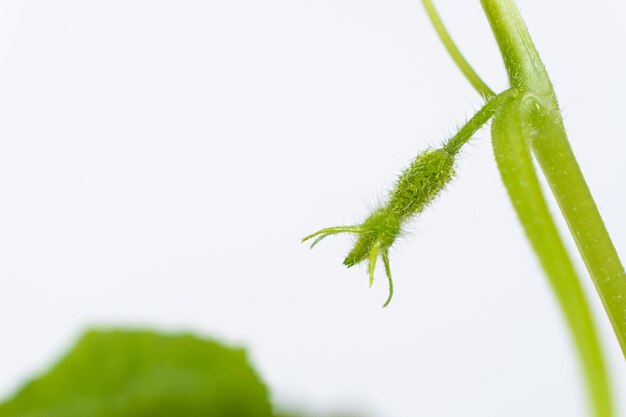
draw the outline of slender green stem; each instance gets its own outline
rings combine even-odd
[[[478,75],[464,57],[450,36],[433,4],[430,0],[421,0],[424,6],[431,22],[449,54],[463,74],[472,85],[483,97],[487,98],[495,96],[495,94]]]
[[[534,167],[527,136],[523,126],[523,116],[529,102],[521,97],[504,104],[495,115],[492,124],[492,141],[497,164],[507,191],[527,236],[538,257],[561,307],[572,334],[585,373],[590,400],[596,417],[609,417],[613,415],[608,376],[589,307],[575,270],[559,235],[543,195]]]
[[[461,148],[493,115],[502,104],[510,99],[514,95],[518,93],[512,89],[503,92],[487,101],[487,102],[462,128],[444,145],[444,149],[452,155],[455,155]]]
[[[527,133],[532,135],[530,144],[563,214],[606,310],[624,354],[626,356],[626,273],[612,242],[568,141],[554,92],[544,67],[531,39],[527,29],[513,0],[481,0],[504,59],[512,86],[532,94],[535,107],[523,121]]]

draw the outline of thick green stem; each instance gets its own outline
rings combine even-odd
[[[626,355],[626,275],[568,141],[554,90],[514,0],[481,0],[502,54],[511,85],[522,93],[520,100],[504,107],[495,117],[492,128],[494,149],[501,174],[519,218],[556,294],[573,335],[586,376],[590,395],[596,416],[612,416],[608,378],[590,313],[574,270],[549,213],[535,173],[530,150],[532,149],[565,218],[610,319],[621,347]]]
[[[623,352],[626,356],[626,274],[613,244],[570,146],[560,118],[556,118],[539,103],[534,103],[533,112],[528,119],[526,124],[531,141],[532,149],[564,216],[602,301]]]
[[[537,255],[560,305],[571,332],[585,373],[590,400],[596,417],[609,417],[613,415],[609,384],[605,365],[588,304],[574,268],[559,235],[543,195],[534,167],[527,136],[524,127],[524,115],[528,104],[535,105],[523,97],[519,97],[503,105],[495,115],[492,124],[492,142],[496,159],[504,184],[526,234]]]
[[[532,136],[530,144],[563,214],[606,310],[624,354],[626,355],[626,274],[569,144],[553,89],[546,72],[518,10],[513,0],[481,0],[482,4],[502,53],[512,86],[531,94],[535,103],[535,108],[524,121],[527,133]]]
[[[553,89],[545,68],[534,45],[523,20],[513,0],[481,0],[483,8],[491,26],[503,58],[511,86],[521,91],[534,91],[543,96],[554,96]]]

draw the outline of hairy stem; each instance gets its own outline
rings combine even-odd
[[[430,0],[421,0],[424,6],[431,22],[449,54],[463,74],[472,85],[483,97],[488,98],[495,96],[495,94],[478,75],[464,57],[452,39],[447,30],[434,6]]]
[[[499,107],[517,93],[515,90],[507,90],[488,100],[486,104],[445,144],[444,149],[452,155],[458,153],[462,146],[490,119]]]

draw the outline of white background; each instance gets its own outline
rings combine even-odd
[[[417,0],[260,0],[154,1],[17,0],[0,2],[0,395],[7,396],[27,377],[46,368],[89,325],[127,325],[189,330],[248,347],[254,364],[270,385],[275,403],[321,413],[350,409],[367,416],[481,416],[588,416],[581,377],[560,314],[505,195],[491,152],[487,128],[462,152],[457,180],[432,208],[422,215],[391,255],[397,293],[389,309],[381,309],[387,290],[383,277],[369,290],[364,268],[345,269],[341,262],[352,241],[346,236],[331,237],[312,252],[298,240],[321,227],[360,221],[419,150],[441,141],[480,106],[480,100],[446,55]],[[626,126],[624,122],[626,9],[623,1],[520,0],[520,6],[556,86],[572,144],[620,253],[626,258]],[[478,1],[441,0],[436,3],[464,53],[495,90],[506,88],[505,73]],[[577,263],[595,309],[616,390],[621,396],[621,416],[626,415],[626,366],[581,262]]]

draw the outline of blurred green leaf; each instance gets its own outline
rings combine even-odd
[[[272,415],[266,388],[249,364],[244,351],[225,347],[215,342],[200,339],[191,335],[162,335],[147,331],[91,331],[84,335],[72,351],[46,374],[27,384],[11,399],[0,406],[0,417],[231,417],[268,417]]]

